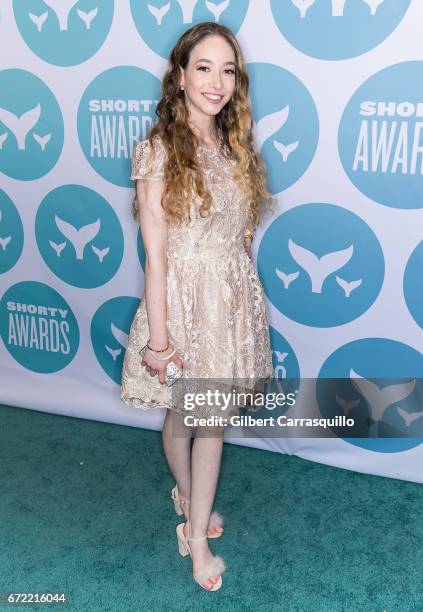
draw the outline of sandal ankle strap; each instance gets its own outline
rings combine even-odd
[[[206,535],[199,537],[196,538],[192,537],[187,537],[186,539],[190,541],[200,541],[206,539],[207,539],[208,536]]]

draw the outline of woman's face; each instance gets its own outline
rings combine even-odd
[[[209,35],[200,41],[191,51],[190,58],[185,70],[180,67],[181,73],[180,87],[184,87],[186,102],[191,115],[195,118],[201,119],[203,115],[212,116],[217,115],[230,99],[235,89],[235,55],[233,49],[225,39],[218,35]]]

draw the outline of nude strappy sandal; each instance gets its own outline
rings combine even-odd
[[[182,507],[183,504],[189,505],[191,501],[182,499],[179,496],[177,485],[175,485],[171,492],[171,499],[173,500],[176,514],[180,515],[184,514]],[[216,511],[212,511],[209,521],[208,526],[208,530],[216,528],[223,528],[223,518],[221,514]],[[211,535],[207,534],[208,539],[213,539],[218,538],[222,536],[224,531],[223,530],[219,533],[213,534]]]
[[[222,557],[217,555],[218,556],[213,556],[212,561],[205,565],[197,572],[193,573],[194,580],[204,589],[208,591],[216,591],[222,587],[222,579],[221,575],[226,569],[226,565]],[[192,557],[192,553],[189,541],[199,541],[207,539],[207,535],[196,538],[190,536],[186,537],[183,528],[186,523],[181,523],[177,525],[176,530],[179,552],[181,556],[187,556],[188,554]],[[204,584],[214,576],[219,576],[219,580],[210,588],[205,587]],[[190,526],[189,521],[187,521],[189,533],[190,531]]]

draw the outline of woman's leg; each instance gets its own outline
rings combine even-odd
[[[197,428],[192,448],[191,461],[191,486],[190,509],[190,521],[191,527],[189,535],[187,524],[183,527],[186,536],[190,535],[195,538],[200,537],[206,534],[215,494],[220,469],[223,441],[224,427],[213,427],[212,430]],[[190,541],[193,559],[193,573],[197,572],[207,563],[212,560],[212,554],[208,545],[208,539],[198,541]],[[217,575],[203,585],[210,588],[219,580]]]
[[[170,469],[176,481],[180,498],[189,499],[191,487],[191,472],[190,449],[192,428],[185,425],[183,421],[183,415],[176,412],[171,409],[167,409],[162,430],[162,439],[165,455]],[[182,507],[187,518],[188,518],[189,509],[184,503]]]

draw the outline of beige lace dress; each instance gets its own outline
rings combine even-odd
[[[250,390],[260,382],[273,376],[272,354],[262,286],[253,264],[244,249],[243,238],[246,225],[246,214],[241,205],[240,193],[232,177],[233,161],[224,158],[219,146],[211,148],[200,145],[197,150],[197,157],[214,204],[208,217],[202,218],[196,214],[196,196],[191,206],[191,222],[183,227],[170,223],[168,227],[167,266],[167,327],[169,338],[184,362],[183,373],[183,384],[188,385],[190,381],[220,381],[227,391],[229,385],[232,390]],[[139,351],[150,338],[144,292],[131,325],[122,373],[121,401],[138,409],[170,408],[186,415],[186,411],[179,403],[180,396],[175,393],[182,380],[169,387],[160,383],[157,375],[152,377],[141,363]],[[131,179],[161,180],[166,152],[160,140],[157,136],[155,151],[146,139],[138,142],[133,153]],[[197,405],[189,414],[206,417],[217,413],[216,409]],[[229,407],[225,415],[237,413],[237,409]]]

